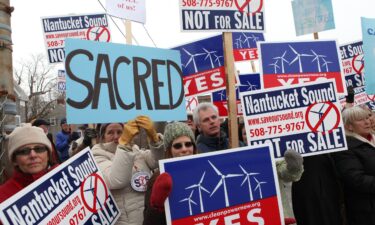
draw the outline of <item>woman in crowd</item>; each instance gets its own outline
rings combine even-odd
[[[166,225],[166,219],[164,211],[164,201],[169,195],[171,191],[172,185],[172,179],[168,173],[164,173],[160,174],[160,172],[156,171],[151,178],[148,184],[146,195],[144,203],[145,204],[144,213],[144,220],[143,225]],[[197,153],[195,142],[195,137],[193,132],[189,126],[184,123],[178,122],[174,122],[169,124],[165,127],[164,138],[165,154],[165,158],[171,158],[195,154]]]
[[[24,126],[16,128],[8,137],[8,156],[14,167],[12,177],[0,186],[0,203],[12,196],[38,179],[57,165],[53,165],[51,155],[52,151],[51,147],[51,143],[42,129],[38,127],[34,127],[29,124],[25,124]]]
[[[342,114],[346,135],[348,150],[339,152],[334,155],[335,164],[341,181],[343,185],[345,198],[346,214],[348,225],[375,225],[375,137],[372,131],[369,111],[355,105],[355,107],[345,109]]]
[[[93,146],[92,151],[96,161],[104,177],[105,182],[113,195],[122,214],[116,224],[123,225],[137,225],[142,224],[143,218],[144,194],[146,190],[147,181],[150,179],[152,170],[157,168],[157,162],[163,155],[164,149],[161,135],[157,134],[154,128],[153,123],[147,116],[138,116],[135,120],[131,120],[122,127],[121,124],[108,124],[102,125],[100,133],[101,142]],[[133,140],[141,129],[145,130],[150,141],[150,146],[151,150],[144,150],[135,145]]]

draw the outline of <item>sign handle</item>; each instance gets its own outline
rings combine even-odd
[[[224,58],[226,81],[227,81],[226,86],[227,99],[228,111],[228,124],[229,148],[235,148],[239,146],[238,130],[237,117],[236,100],[235,87],[235,74],[234,61],[232,41],[232,32],[223,32],[224,52]]]
[[[253,73],[256,73],[256,70],[255,66],[254,61],[250,61],[251,65],[251,66]]]
[[[126,38],[126,44],[131,45],[132,45],[132,36],[131,21],[129,20],[125,20],[125,24]]]
[[[314,32],[313,35],[314,35],[314,39],[316,40],[320,39],[319,38],[318,32]]]

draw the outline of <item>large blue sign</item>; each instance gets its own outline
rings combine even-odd
[[[363,48],[364,50],[364,61],[366,70],[365,75],[365,81],[366,93],[369,94],[375,94],[375,67],[374,63],[375,59],[375,19],[366,18],[362,17],[361,19],[362,25]]]
[[[139,115],[147,115],[155,121],[182,120],[186,119],[184,91],[182,80],[182,72],[180,68],[180,55],[178,51],[144,47],[70,39],[66,39],[66,54],[65,67],[66,71],[67,113],[68,124],[94,123],[125,122]]]

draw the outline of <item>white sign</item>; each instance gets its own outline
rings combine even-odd
[[[146,19],[145,16],[145,10],[146,12],[145,5],[145,0],[106,0],[106,5],[107,13],[110,15],[120,18],[142,23],[144,24]]]

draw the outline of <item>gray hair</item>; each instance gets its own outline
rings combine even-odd
[[[214,111],[218,116],[218,110],[216,106],[209,102],[202,102],[204,103],[199,103],[199,105],[194,109],[193,114],[193,119],[195,124],[198,125],[199,125],[200,120],[199,113],[200,111],[204,111],[210,108],[214,110]]]
[[[369,117],[370,115],[370,111],[358,106],[352,106],[354,107],[346,108],[347,109],[343,110],[342,115],[344,125],[351,125],[355,121],[361,120]]]

